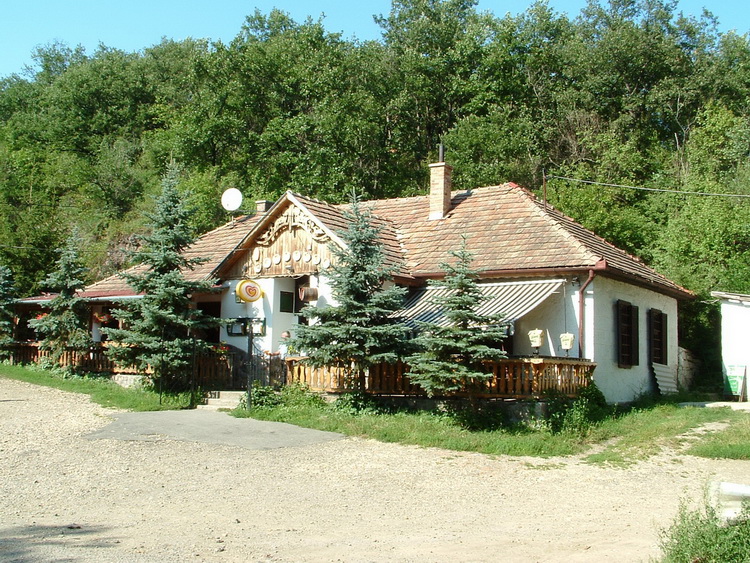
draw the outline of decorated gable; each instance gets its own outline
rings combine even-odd
[[[288,205],[281,213],[259,226],[259,231],[250,237],[240,258],[232,267],[228,273],[229,278],[235,279],[251,276],[256,278],[269,277],[297,276],[313,274],[329,268],[333,259],[330,246],[335,244],[327,230],[322,227],[305,211],[294,205]]]

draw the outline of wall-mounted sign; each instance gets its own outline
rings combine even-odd
[[[252,336],[265,336],[266,332],[266,320],[263,318],[251,318],[241,317],[232,320],[226,327],[227,335],[230,336],[245,336],[250,334],[250,328],[252,328]]]
[[[263,294],[261,287],[255,280],[246,279],[239,282],[236,287],[235,292],[236,296],[242,301],[250,303],[250,302],[254,302],[261,298]]]

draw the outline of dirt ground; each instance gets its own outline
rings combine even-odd
[[[274,449],[251,449],[231,445],[173,440],[157,433],[138,440],[90,437],[111,423],[112,412],[90,403],[88,398],[0,378],[0,560],[20,562],[42,561],[172,562],[181,561],[387,562],[504,561],[643,562],[658,554],[658,532],[672,521],[681,499],[699,503],[708,482],[725,481],[750,484],[750,462],[704,460],[669,452],[624,470],[592,466],[577,458],[544,459],[488,456],[406,446],[349,438]]]

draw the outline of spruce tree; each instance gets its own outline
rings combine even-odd
[[[16,295],[12,270],[8,267],[4,265],[0,265],[0,359],[8,359],[11,353],[10,349],[15,340],[14,335],[15,324],[14,323],[15,314],[14,307]]]
[[[45,284],[50,291],[56,294],[49,304],[49,312],[29,321],[29,325],[41,338],[40,349],[49,352],[47,363],[56,367],[66,350],[84,352],[93,346],[89,323],[90,312],[87,302],[77,294],[85,287],[86,269],[83,265],[79,254],[80,238],[75,231],[67,240],[64,248],[60,249],[60,256],[56,263],[56,269],[45,279]],[[76,366],[69,366],[70,370],[75,371]]]
[[[337,366],[345,369],[349,382],[356,388],[363,390],[364,374],[370,366],[383,362],[396,362],[407,347],[409,331],[407,327],[390,315],[402,306],[405,289],[390,283],[395,267],[385,263],[384,249],[379,237],[381,228],[374,224],[370,210],[363,207],[357,196],[352,194],[350,210],[343,214],[348,223],[347,229],[338,233],[345,244],[345,248],[333,247],[335,261],[328,274],[335,304],[305,307],[301,314],[310,321],[308,325],[300,324],[292,344],[293,348],[305,351],[308,355],[306,361],[315,366]]]
[[[121,274],[127,282],[142,298],[124,302],[121,307],[113,311],[114,317],[120,322],[121,328],[107,328],[102,330],[117,346],[108,347],[108,355],[121,365],[136,365],[142,372],[151,367],[154,387],[168,391],[180,391],[189,388],[193,356],[211,347],[207,342],[191,338],[197,330],[218,326],[221,321],[204,314],[192,306],[191,295],[210,291],[212,281],[193,281],[186,279],[184,273],[202,262],[202,258],[187,258],[183,252],[196,240],[190,225],[193,209],[186,205],[178,188],[179,168],[170,163],[162,182],[162,192],[156,201],[155,211],[147,216],[151,223],[151,234],[142,237],[140,248],[133,255],[133,260],[142,267]]]
[[[442,281],[430,281],[431,285],[448,289],[443,295],[433,297],[432,304],[442,312],[447,323],[419,323],[420,332],[415,342],[419,351],[407,358],[410,382],[420,385],[429,396],[461,391],[468,393],[474,407],[475,397],[481,383],[493,377],[482,363],[486,361],[495,361],[505,358],[506,354],[499,346],[507,334],[507,326],[503,324],[501,315],[484,315],[476,313],[485,299],[477,282],[477,272],[470,268],[473,256],[467,249],[465,237],[460,248],[448,253],[456,259],[455,264],[443,262],[440,267],[446,274]]]

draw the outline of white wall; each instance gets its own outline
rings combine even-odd
[[[263,296],[259,300],[252,303],[247,303],[243,301],[237,302],[235,295],[235,289],[237,285],[241,280],[228,280],[229,289],[222,294],[221,309],[221,316],[225,319],[245,317],[256,318],[266,318],[268,309],[268,297],[267,295],[269,288],[267,284],[261,283],[265,280],[257,280],[260,284],[263,290]],[[248,340],[247,336],[229,336],[226,327],[222,327],[221,332],[221,339],[231,346],[247,352]],[[260,342],[263,343],[264,338],[260,338]]]
[[[678,360],[678,316],[676,299],[640,287],[598,276],[589,287],[593,292],[593,315],[587,309],[586,329],[593,337],[593,350],[589,345],[585,355],[597,363],[594,375],[594,380],[609,402],[628,402],[645,393],[654,391],[650,371],[648,333],[648,310],[653,308],[661,311],[668,316],[667,341],[667,365],[676,375]],[[615,304],[617,300],[627,301],[638,307],[639,353],[639,365],[627,368],[619,368],[617,360],[616,324]]]
[[[284,331],[288,331],[294,335],[295,328],[298,323],[298,315],[293,313],[280,312],[280,291],[296,293],[296,280],[291,277],[280,277],[278,278],[255,278],[263,291],[263,297],[254,303],[236,302],[235,295],[236,285],[242,280],[228,280],[228,288],[222,296],[222,318],[252,317],[265,319],[266,327],[266,335],[255,338],[256,346],[261,350],[276,351],[281,340],[281,335]],[[331,296],[331,289],[325,276],[312,275],[310,279],[310,286],[318,288],[319,294],[318,305],[335,304]],[[223,327],[220,338],[230,345],[246,351],[247,347],[247,336],[229,336]]]
[[[544,344],[539,350],[539,354],[543,356],[566,356],[565,351],[561,349],[560,335],[566,332],[574,333],[576,339],[573,347],[569,353],[569,357],[578,358],[578,320],[577,303],[578,287],[570,282],[567,282],[535,309],[515,323],[515,331],[513,345],[514,355],[531,355],[535,351],[531,347],[528,332],[534,329],[544,329]]]
[[[748,329],[750,325],[750,301],[731,301],[721,300],[721,318],[722,332],[721,336],[722,348],[722,358],[724,366],[724,373],[727,373],[727,366],[750,366],[750,343],[748,337]]]

